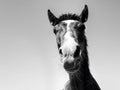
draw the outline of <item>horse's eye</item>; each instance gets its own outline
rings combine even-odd
[[[77,24],[75,27],[75,29],[80,30],[84,30],[85,29],[85,25],[83,24]]]
[[[83,24],[79,23],[75,26],[79,27]]]
[[[74,28],[77,29],[82,25],[80,23],[76,23],[78,24],[75,24]]]
[[[56,34],[58,31],[59,30],[53,29],[54,34]]]
[[[85,25],[83,23],[80,27],[81,30],[84,30],[85,29]]]

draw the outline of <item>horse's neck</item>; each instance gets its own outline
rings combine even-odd
[[[80,67],[79,71],[73,74],[69,74],[70,80],[68,84],[66,86],[65,90],[101,90],[99,86],[91,74],[89,70],[88,58],[87,54],[87,50],[85,51],[84,52],[84,53],[82,57],[83,57],[83,61],[82,59],[83,63],[82,61]]]
[[[69,74],[70,80],[69,84],[65,90],[84,90],[84,86],[86,82],[86,77],[89,76],[90,72],[89,73],[88,61],[87,50],[85,50],[84,52],[83,50],[82,59],[82,60],[79,71],[73,74]]]
[[[88,75],[85,75],[89,73],[84,73],[84,72],[81,68],[81,70],[76,73],[77,74],[70,75],[70,84],[71,90],[84,90],[85,88],[86,80],[86,76]],[[84,70],[87,72],[89,71]]]

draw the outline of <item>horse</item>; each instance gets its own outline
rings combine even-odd
[[[88,19],[88,7],[89,6],[85,5],[83,10],[82,11],[80,15],[68,13],[69,14],[62,14],[59,18],[54,15],[50,10],[49,8],[48,11],[48,17],[50,22],[53,27],[53,31],[56,37],[56,40],[60,57],[62,59],[60,59],[63,66],[63,67],[68,74],[69,76],[69,80],[66,85],[64,89],[62,90],[101,90],[98,84],[92,75],[89,68],[89,61],[87,47],[87,40],[85,34],[85,23]]]

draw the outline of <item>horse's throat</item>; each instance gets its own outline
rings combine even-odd
[[[71,90],[84,90],[85,80],[84,81],[84,76],[81,72],[81,74],[76,75],[78,74],[73,75],[75,74],[71,75],[70,76],[70,82]]]

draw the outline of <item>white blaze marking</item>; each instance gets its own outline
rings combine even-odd
[[[63,60],[69,60],[70,62],[74,60],[73,56],[76,49],[76,46],[79,44],[77,44],[72,36],[72,32],[70,28],[70,24],[76,21],[74,20],[64,20],[66,21],[62,21],[67,24],[67,28],[66,26],[67,31],[64,36],[64,41],[61,47],[59,48],[61,49],[63,54],[62,59],[63,62],[66,62]],[[66,56],[67,56],[67,57],[66,58]]]

